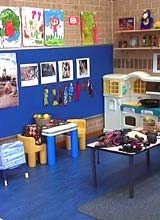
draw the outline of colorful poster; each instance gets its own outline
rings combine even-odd
[[[21,21],[20,17],[19,8],[15,7],[0,7],[0,48],[7,48],[20,47],[21,45]]]
[[[98,36],[97,21],[97,17],[95,13],[93,12],[81,12],[80,18],[81,28],[82,45],[93,45],[98,44]]]
[[[22,87],[31,86],[38,85],[38,64],[36,63],[32,63],[34,64],[22,64],[20,65],[21,79],[21,85]]]
[[[44,11],[45,23],[45,45],[50,46],[60,45],[64,45],[64,14],[63,10],[53,10],[47,9]]]
[[[19,104],[19,95],[18,90],[17,67],[16,54],[14,53],[0,53],[0,108],[6,108],[16,106],[20,105]]]
[[[37,8],[22,7],[22,31],[23,45],[26,46],[43,46],[44,44],[44,24],[43,13],[43,9]]]

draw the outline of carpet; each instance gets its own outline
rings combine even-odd
[[[78,210],[84,214],[95,218],[99,220],[155,220],[160,220],[160,174],[155,174],[150,177],[148,177],[139,183],[135,184],[135,191],[134,198],[129,198],[128,186],[122,188],[118,190],[114,190],[113,192],[106,193],[106,194],[88,203],[81,206]]]

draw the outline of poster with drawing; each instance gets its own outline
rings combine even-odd
[[[90,59],[88,58],[79,58],[81,59],[76,59],[77,74],[77,78],[81,78],[90,77]]]
[[[0,6],[0,48],[7,48],[20,47],[21,45],[21,22],[19,8],[15,7],[6,7],[2,6],[1,8]]]
[[[18,85],[18,81],[17,76],[18,76],[17,72],[17,68],[16,53],[0,53],[0,109],[2,108],[6,108],[16,106],[20,105],[19,104],[19,98]]]
[[[45,45],[49,46],[53,46],[58,45],[56,46],[63,45],[64,45],[64,14],[63,10],[58,10],[46,9],[44,10],[45,30]]]
[[[21,85],[22,87],[31,86],[38,85],[38,64],[36,63],[32,63],[34,64],[20,64],[20,68],[21,80]]]
[[[43,46],[44,44],[44,24],[43,13],[43,9],[38,8],[22,7],[22,31],[23,45],[26,46]]]
[[[57,73],[56,66],[56,62],[42,62],[44,63],[40,63],[41,80],[41,84],[45,84],[57,82]]]
[[[73,80],[73,60],[66,60],[62,61],[58,61],[59,76],[59,80],[60,82],[64,81]]]
[[[95,12],[82,11],[80,15],[81,33],[82,45],[97,45],[98,43],[98,18]]]

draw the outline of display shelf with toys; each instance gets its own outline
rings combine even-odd
[[[135,30],[122,30],[116,31],[116,34],[119,34],[118,39],[119,39],[115,48],[115,50],[159,50],[160,48],[160,22],[154,22],[154,20],[151,16],[151,12],[148,8],[143,11],[142,18],[140,19],[139,30],[133,29]]]

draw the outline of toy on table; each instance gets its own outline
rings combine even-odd
[[[142,17],[140,21],[141,21],[140,25],[140,29],[143,29],[141,30],[146,29],[151,29],[153,25],[153,18],[151,16],[151,11],[149,9],[145,9],[143,12]]]

